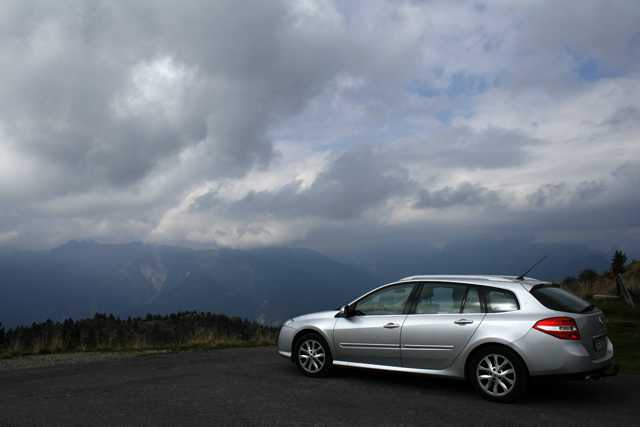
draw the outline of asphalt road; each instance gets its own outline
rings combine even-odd
[[[537,384],[520,401],[506,405],[486,402],[465,382],[429,378],[421,376],[360,370],[336,369],[330,378],[310,379],[300,374],[295,366],[280,357],[274,347],[255,348],[194,352],[118,359],[89,363],[0,372],[0,426],[224,426],[228,425],[337,426],[543,426],[631,426],[640,424],[640,376],[624,374],[598,381]]]

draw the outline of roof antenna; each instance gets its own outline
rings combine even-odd
[[[517,277],[516,280],[521,281],[523,281],[526,274],[527,274],[534,268],[544,260],[547,256],[546,254],[541,260],[528,270],[522,275]]]

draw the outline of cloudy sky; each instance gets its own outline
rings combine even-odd
[[[188,1],[133,0],[111,1],[1,1],[0,10],[0,251],[52,248],[72,239],[92,239],[106,244],[139,241],[203,248],[290,245],[323,249],[419,239],[439,246],[462,236],[501,238],[520,235],[539,242],[582,243],[599,250],[640,247],[640,1],[615,1],[381,1],[284,0]]]

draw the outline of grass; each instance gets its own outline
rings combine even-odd
[[[563,282],[563,287],[584,299],[595,304],[604,313],[607,323],[607,331],[614,348],[614,356],[613,363],[621,365],[621,372],[636,374],[640,374],[640,302],[639,298],[634,298],[635,309],[627,304],[622,297],[615,299],[597,299],[593,297],[602,291],[616,294],[616,279],[609,271],[596,277],[586,275],[585,279],[572,282],[570,286],[566,286],[567,279]],[[634,262],[626,266],[623,276],[626,285],[635,295],[640,296],[640,262]]]
[[[0,359],[9,359],[23,356],[49,354],[55,354],[79,352],[136,352],[148,350],[155,350],[173,352],[210,350],[217,349],[239,348],[277,345],[277,338],[270,336],[258,336],[247,339],[236,336],[215,337],[211,335],[210,331],[198,331],[199,337],[192,339],[183,340],[161,344],[141,339],[131,342],[108,344],[110,343],[100,343],[96,346],[82,345],[67,349],[57,337],[51,340],[39,338],[29,346],[18,340],[13,341],[0,351]]]
[[[603,312],[606,318],[608,335],[614,347],[614,364],[621,364],[621,372],[636,374],[640,374],[640,310],[638,306],[634,309],[621,299],[614,300],[600,300],[594,301]]]

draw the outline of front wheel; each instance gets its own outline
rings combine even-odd
[[[474,356],[469,368],[469,376],[473,386],[482,396],[488,400],[496,402],[505,403],[513,401],[522,395],[528,386],[529,382],[528,373],[523,363],[516,353],[507,348],[496,346],[484,348]]]
[[[303,336],[295,345],[294,353],[295,363],[304,375],[311,377],[323,377],[329,374],[332,367],[333,359],[326,341],[319,335],[315,333],[311,333]]]

